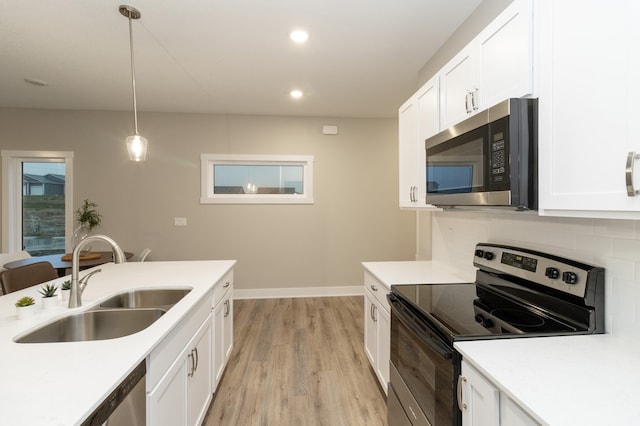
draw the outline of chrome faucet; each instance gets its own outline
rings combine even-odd
[[[95,271],[91,273],[79,280],[79,261],[81,249],[86,245],[93,242],[106,242],[111,246],[115,263],[117,264],[126,262],[126,258],[122,250],[116,242],[108,236],[102,235],[94,235],[85,238],[79,243],[75,247],[72,254],[72,273],[70,294],[68,307],[71,308],[82,306],[81,296],[88,282],[90,276],[99,271]]]

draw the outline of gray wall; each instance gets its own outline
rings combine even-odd
[[[415,248],[415,215],[398,209],[397,121],[390,119],[343,119],[150,113],[139,114],[139,132],[149,139],[149,151],[146,163],[133,163],[127,159],[124,140],[133,127],[131,113],[109,112],[0,109],[0,148],[26,150],[66,150],[74,152],[74,206],[87,197],[96,202],[104,218],[100,231],[115,238],[124,249],[135,252],[146,246],[152,249],[151,260],[216,259],[238,259],[235,285],[238,289],[362,285],[361,261],[413,260]],[[315,205],[200,205],[200,153],[279,154],[315,155]],[[323,136],[320,131],[325,124],[339,125],[339,136]],[[173,227],[173,217],[187,217],[188,227]]]

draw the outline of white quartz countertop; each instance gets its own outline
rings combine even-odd
[[[362,264],[366,270],[370,272],[373,276],[388,287],[392,285],[409,284],[432,284],[463,283],[475,281],[474,273],[470,275],[451,266],[445,263],[436,261],[389,261],[387,262],[363,262]]]
[[[102,271],[91,278],[82,298],[84,306],[70,310],[62,300],[54,309],[43,310],[40,303],[39,285],[0,297],[0,351],[2,358],[0,365],[0,424],[16,426],[25,425],[69,425],[80,424],[152,350],[189,311],[235,264],[235,260],[215,261],[150,262],[100,265]],[[188,294],[147,329],[126,337],[99,341],[61,343],[21,344],[12,341],[16,336],[58,317],[88,309],[117,292],[130,289],[156,287],[193,288]],[[38,303],[36,316],[32,319],[18,321],[14,302],[24,295],[32,296]]]
[[[640,425],[640,365],[640,339],[634,338],[604,335],[529,338],[475,341],[455,343],[455,346],[465,359],[516,402],[540,423],[553,426],[576,425]]]

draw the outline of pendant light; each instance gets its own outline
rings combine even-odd
[[[146,160],[147,146],[147,139],[138,134],[137,115],[137,106],[136,99],[135,78],[134,55],[133,49],[132,20],[140,19],[141,15],[140,10],[128,5],[121,5],[119,8],[119,12],[129,20],[129,35],[130,45],[131,67],[133,100],[134,126],[135,131],[134,135],[126,137],[126,145],[130,160],[138,162]]]

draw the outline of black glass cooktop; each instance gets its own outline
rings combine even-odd
[[[553,333],[559,334],[581,332],[580,327],[571,322],[561,321],[547,312],[508,299],[474,283],[462,284],[428,284],[392,286],[392,292],[410,305],[411,308],[427,322],[431,324],[449,341],[488,337],[504,337],[520,335],[543,335]]]

